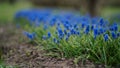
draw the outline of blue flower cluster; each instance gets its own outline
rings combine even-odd
[[[31,25],[31,26],[40,27],[41,27],[40,25],[44,26],[43,29],[44,30],[49,30],[50,27],[56,27],[54,32],[50,31],[47,33],[46,34],[48,35],[44,35],[43,34],[42,39],[46,40],[50,38],[52,38],[55,43],[59,43],[60,40],[64,40],[68,41],[71,35],[72,36],[76,36],[81,37],[83,35],[90,35],[95,39],[100,36],[102,36],[104,40],[104,41],[108,41],[111,38],[116,39],[120,37],[120,34],[119,25],[115,23],[111,25],[110,25],[108,21],[103,18],[99,17],[95,17],[91,18],[89,14],[83,15],[81,15],[77,12],[64,11],[60,10],[58,11],[51,9],[33,9],[29,10],[24,10],[17,12],[15,17],[16,19],[23,18],[27,20],[28,20]],[[27,32],[25,32],[25,35],[32,40],[35,38],[35,34],[33,33],[31,34]],[[55,33],[54,35],[52,34]]]
[[[29,38],[31,40],[33,40],[34,39],[36,34],[34,33],[35,32],[31,33],[24,31],[23,34]]]

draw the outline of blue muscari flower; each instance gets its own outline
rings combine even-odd
[[[115,31],[119,30],[118,29],[118,28],[117,24],[113,24],[115,25],[113,26]]]
[[[118,32],[117,35],[117,37],[120,37],[120,32]]]
[[[111,34],[114,39],[117,38],[117,34],[116,36],[115,32],[111,32]]]
[[[56,20],[56,18],[52,18],[50,21],[50,25],[53,26],[55,24]]]
[[[69,37],[67,36],[66,35],[65,40],[68,41]]]
[[[71,33],[69,32],[68,31],[67,36],[70,37]]]
[[[101,34],[99,30],[98,33],[99,36]]]
[[[80,35],[80,32],[77,32],[77,35]]]
[[[96,28],[94,30],[93,29],[94,35],[98,35],[98,29]]]
[[[114,31],[114,29],[111,25],[109,28],[110,31]]]
[[[70,26],[69,24],[64,24],[64,26],[68,31]]]
[[[61,28],[58,28],[57,31],[58,31],[58,35],[60,35],[60,36],[64,34],[64,33]]]
[[[58,28],[57,30],[59,34],[63,34],[63,32],[61,28]]]
[[[46,34],[45,36],[44,34],[42,37],[43,40],[46,40],[47,38]]]
[[[58,36],[61,40],[64,36],[64,33],[60,27],[58,30]]]
[[[59,43],[59,42],[55,37],[53,40],[54,43]]]
[[[63,34],[58,36],[60,38],[58,39],[63,39],[64,35]]]
[[[74,28],[77,30],[80,28],[78,27]]]
[[[74,34],[77,34],[77,31],[74,30]]]
[[[110,28],[110,31],[118,31],[118,27],[117,24],[112,24],[114,25],[110,26],[109,30]]]
[[[35,32],[31,33],[27,32],[24,32],[24,36],[25,35],[31,40],[33,40],[35,37]]]
[[[73,28],[72,24],[69,24],[69,28]]]
[[[71,34],[75,34],[75,31],[72,27],[70,30]]]
[[[101,18],[99,23],[101,27],[102,26],[104,25],[104,20],[105,19]]]
[[[55,37],[53,40],[55,43],[57,41]]]
[[[89,25],[88,25],[85,30],[85,34],[88,34],[90,30]]]
[[[68,31],[70,29],[70,25],[67,25],[66,28]]]
[[[95,40],[98,35],[98,33],[99,33],[97,28],[96,27],[93,31],[94,37]]]
[[[64,30],[64,34],[67,34],[67,30]]]
[[[85,23],[83,23],[81,25],[83,29],[85,27]]]
[[[57,27],[56,28],[57,31],[61,29],[61,27],[59,26]]]
[[[95,29],[94,28],[94,25],[91,25],[91,30]]]
[[[106,31],[102,28],[99,29],[100,34],[102,34]]]
[[[49,31],[48,33],[48,38],[52,37],[51,36],[51,33]]]
[[[108,41],[109,37],[109,35],[107,34],[104,35],[104,40],[107,41]]]
[[[57,26],[60,26],[60,22],[59,23],[58,21]]]
[[[74,24],[74,28],[77,28],[77,24]]]

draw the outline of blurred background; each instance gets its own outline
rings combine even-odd
[[[93,17],[98,16],[100,16],[109,20],[110,21],[118,21],[119,24],[120,22],[120,0],[0,0],[0,58],[2,54],[2,50],[6,53],[7,51],[6,47],[3,48],[2,46],[10,46],[7,48],[9,48],[13,45],[16,45],[20,43],[17,41],[23,42],[19,40],[21,36],[19,36],[19,30],[16,29],[14,24],[14,26],[13,27],[14,17],[17,11],[25,9],[36,8],[51,8],[60,9],[64,10],[73,11],[73,10],[79,12],[81,14],[89,14]],[[0,60],[0,66],[1,64],[1,58]],[[18,33],[16,32],[18,31]],[[9,50],[11,49],[7,49]]]
[[[120,12],[120,0],[0,0],[0,23],[11,22],[13,21],[14,14],[18,11],[22,9],[35,8],[33,7],[40,8],[45,8],[43,7],[50,8],[65,9],[76,10],[80,12],[82,14],[88,13],[92,16],[97,16],[108,17],[112,17],[119,14]]]

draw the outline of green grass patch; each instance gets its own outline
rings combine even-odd
[[[10,4],[6,2],[5,3],[1,3],[0,6],[0,23],[5,22],[13,22],[15,13],[20,10],[23,9],[30,8],[31,7],[31,3],[29,2],[25,2],[27,1],[23,2],[19,1],[21,2],[17,2],[14,4]]]
[[[84,29],[80,30],[80,35],[72,35],[70,36],[68,41],[65,40],[65,37],[61,40],[55,32],[57,31],[56,28],[58,26],[48,27],[47,31],[43,29],[43,25],[41,23],[41,26],[37,27],[31,26],[27,25],[26,27],[27,23],[24,28],[27,31],[31,33],[31,32],[35,32],[36,34],[36,36],[34,40],[31,40],[34,42],[38,44],[38,45],[42,45],[44,47],[44,51],[45,49],[48,53],[52,53],[50,54],[55,57],[68,58],[79,58],[80,56],[80,60],[84,61],[85,60],[87,59],[92,61],[98,64],[103,64],[107,67],[108,66],[116,66],[120,65],[119,60],[120,62],[120,41],[119,43],[120,37],[116,39],[112,38],[112,37],[109,31],[107,31],[107,32],[101,35],[99,35],[95,40],[94,38],[93,31],[92,31],[87,35],[88,34],[84,34]],[[44,35],[48,36],[47,35],[47,32],[51,32],[52,35],[51,38],[47,39],[48,40],[43,40],[42,37]],[[109,35],[109,39],[108,41],[104,41],[104,34],[106,34],[107,33]],[[53,40],[55,37],[58,41],[59,39],[59,44],[54,42]],[[63,28],[65,27],[61,26],[63,30],[65,29]],[[119,30],[120,32],[120,27]],[[77,64],[77,61],[76,62]]]
[[[120,7],[106,7],[104,8],[103,8],[101,12],[101,16],[106,17],[108,17],[115,14],[120,13]]]

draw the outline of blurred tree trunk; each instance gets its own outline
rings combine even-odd
[[[0,0],[0,3],[7,2],[11,4],[14,4],[16,0]]]
[[[89,0],[88,5],[88,10],[91,15],[92,16],[96,16],[97,15],[97,11],[96,7],[98,3],[98,0]]]
[[[9,0],[9,2],[10,4],[14,4],[15,2],[15,0]]]
[[[84,13],[90,13],[91,16],[96,16],[100,15],[100,13],[102,6],[102,2],[105,2],[105,0],[31,0],[34,5],[40,6],[53,7],[59,7],[72,8],[77,10],[81,9],[83,12]]]
[[[89,12],[92,17],[97,16],[99,16],[103,6],[106,1],[104,0],[86,0],[87,2],[88,9],[87,7],[88,14]]]

